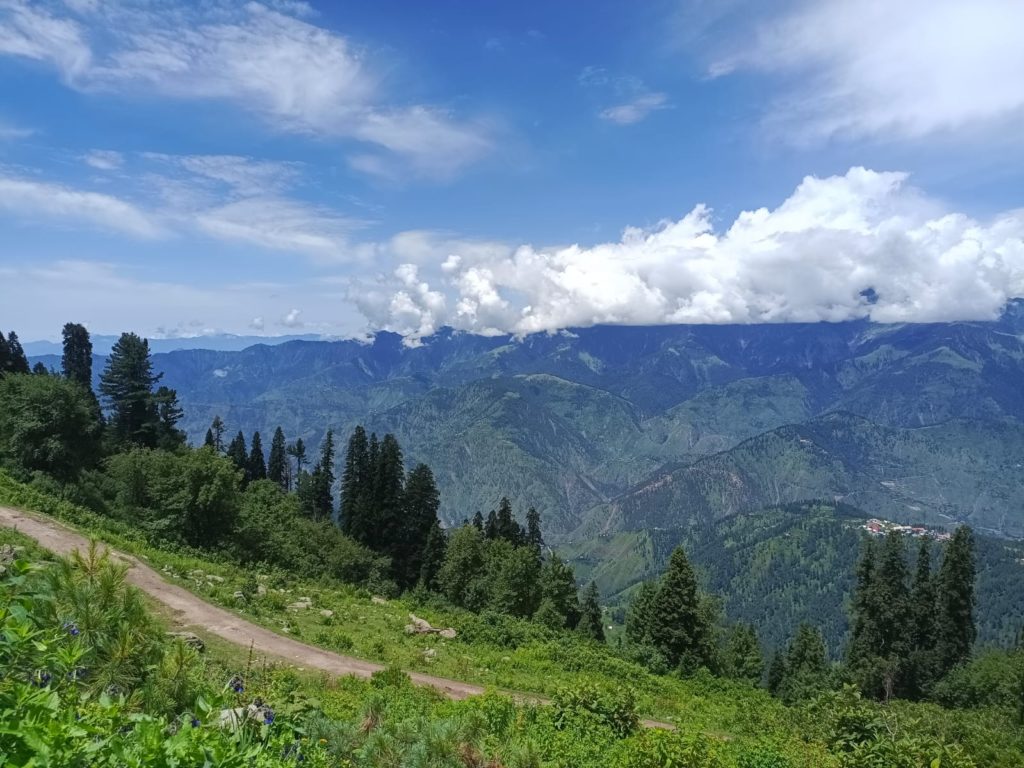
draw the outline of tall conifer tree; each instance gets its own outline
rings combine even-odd
[[[26,374],[30,373],[30,368],[28,360],[17,335],[13,330],[8,335],[6,344],[7,366],[7,370],[12,373],[21,373]]]
[[[267,478],[267,470],[260,432],[256,430],[252,437],[251,445],[246,467],[248,481],[253,482]]]
[[[976,574],[973,533],[968,526],[960,526],[947,545],[937,579],[937,606],[936,651],[940,674],[944,674],[969,659],[977,635],[974,620],[974,589]]]
[[[605,638],[601,608],[599,602],[599,594],[595,583],[591,580],[580,601],[580,617],[576,630],[585,637],[603,643]]]
[[[286,440],[282,429],[279,425],[273,434],[267,465],[267,477],[284,490],[289,490],[288,464],[286,452]]]
[[[243,433],[240,429],[229,445],[226,453],[227,457],[231,460],[237,469],[243,471],[243,482],[248,476],[248,454],[245,437]]]
[[[63,353],[62,358],[62,372],[65,377],[79,384],[88,390],[92,392],[92,345],[88,331],[83,325],[74,323],[66,323],[62,330]]]
[[[714,664],[714,651],[712,639],[712,630],[699,589],[696,575],[681,545],[673,551],[667,570],[662,579],[651,609],[652,616],[650,634],[653,643],[662,653],[672,667],[679,667],[687,672],[692,672],[703,666],[712,668]]]
[[[344,462],[341,480],[340,522],[344,531],[358,540],[365,543],[368,537],[366,509],[370,494],[371,476],[368,451],[368,439],[364,428],[360,424],[354,430],[348,441]]]
[[[109,425],[114,442],[119,445],[155,446],[159,436],[159,416],[157,404],[153,394],[153,387],[163,375],[153,373],[148,341],[133,333],[124,333],[114,345],[100,381],[100,390],[111,413]]]

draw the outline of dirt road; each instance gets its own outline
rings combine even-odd
[[[252,648],[257,654],[276,657],[305,668],[321,670],[333,675],[352,675],[366,679],[383,666],[324,650],[275,633],[245,620],[229,611],[210,604],[183,588],[168,582],[156,571],[135,557],[108,547],[109,554],[128,565],[127,580],[170,610],[179,624],[212,634],[246,649]],[[42,547],[60,555],[86,549],[90,543],[87,538],[54,520],[0,506],[0,525],[14,529],[38,542]],[[409,671],[410,679],[417,685],[432,687],[457,700],[484,693],[484,687]],[[647,727],[673,729],[673,725],[645,719],[642,724]],[[517,699],[545,703],[542,697],[516,695]]]
[[[366,679],[383,666],[334,653],[290,639],[247,621],[227,610],[211,605],[189,591],[168,582],[156,571],[135,557],[107,547],[111,555],[129,565],[127,580],[169,609],[180,624],[210,633],[247,649],[252,647],[257,654],[277,657],[302,667],[321,670],[334,675],[352,675]],[[0,525],[14,529],[35,540],[46,549],[61,555],[69,555],[73,550],[85,550],[90,543],[87,538],[55,521],[26,514],[10,508],[0,507]],[[410,672],[409,676],[415,684],[436,688],[454,700],[484,693],[481,686]]]

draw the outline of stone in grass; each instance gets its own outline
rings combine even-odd
[[[296,601],[290,604],[286,607],[290,610],[306,610],[312,608],[312,602],[310,598],[306,597],[301,597]]]
[[[168,636],[172,638],[179,639],[186,645],[201,653],[205,650],[205,644],[203,640],[193,633],[184,631],[178,632],[167,632]]]
[[[374,596],[370,598],[372,603],[378,605],[387,605],[388,601],[384,598],[379,596]]]
[[[334,616],[334,612],[329,609],[323,609],[319,612],[322,617],[327,618],[331,618]]]

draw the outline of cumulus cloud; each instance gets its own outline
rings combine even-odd
[[[732,50],[715,57],[708,70],[713,77],[739,70],[751,70],[786,76],[789,89],[777,102],[769,121],[795,139],[812,139],[835,135],[919,137],[938,132],[1012,120],[1024,111],[1024,51],[1018,32],[1024,25],[1024,4],[1016,0],[904,0],[897,2],[850,0],[801,0],[787,13],[760,24],[752,40],[741,39]]]
[[[663,93],[649,93],[638,96],[629,102],[610,107],[602,111],[599,115],[604,119],[622,125],[632,124],[642,121],[653,111],[664,108],[667,103],[667,96]]]
[[[293,308],[284,315],[280,321],[282,325],[288,328],[301,328],[304,324],[300,317],[301,315],[301,310]]]
[[[110,195],[76,189],[62,185],[8,176],[0,176],[0,208],[20,215],[97,226],[104,229],[146,238],[158,237],[162,232],[162,228],[153,216],[129,202]]]
[[[223,0],[200,4],[177,2],[157,4],[77,4],[75,17],[61,4],[31,4],[22,0],[0,2],[0,53],[51,64],[69,86],[86,91],[101,90],[233,103],[284,131],[360,141],[388,154],[388,165],[397,158],[413,170],[429,176],[447,176],[482,158],[492,147],[488,126],[480,121],[461,121],[440,107],[417,104],[401,105],[389,97],[369,53],[344,36],[310,22],[310,9],[305,3],[236,3]],[[375,171],[383,162],[371,167],[365,160],[360,167]]]
[[[865,317],[884,322],[992,318],[1011,297],[1024,295],[1024,211],[1011,211],[985,223],[946,209],[908,184],[906,174],[854,168],[844,175],[825,178],[807,177],[780,206],[743,212],[725,229],[716,229],[710,209],[700,204],[683,217],[648,230],[628,228],[619,241],[595,245],[546,248],[484,244],[461,251],[457,245],[430,265],[407,262],[376,282],[356,282],[351,297],[373,327],[397,331],[414,340],[444,325],[475,332],[523,334],[596,324],[740,323],[838,321]]]

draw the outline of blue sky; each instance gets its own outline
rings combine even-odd
[[[54,337],[67,319],[104,333],[130,329],[152,335],[313,332],[346,335],[387,327],[417,339],[446,324],[476,332],[532,332],[593,323],[749,322],[870,318],[886,321],[988,317],[1024,289],[1024,130],[1024,54],[1015,33],[1024,26],[1024,6],[1014,0],[756,3],[751,0],[521,3],[493,2],[256,3],[0,0],[0,325],[29,338]]]

